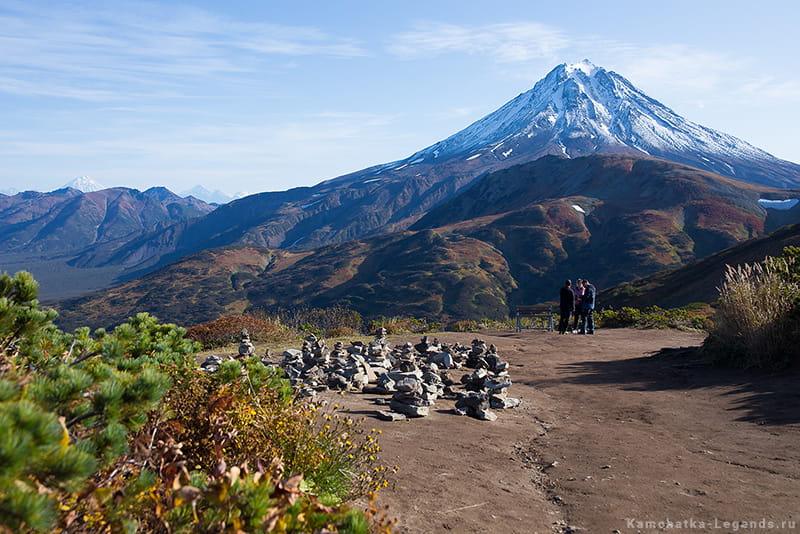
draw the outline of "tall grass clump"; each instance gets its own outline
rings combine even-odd
[[[386,328],[388,335],[411,334],[416,334],[440,331],[443,323],[431,321],[426,318],[421,318],[394,316],[392,317],[381,317],[370,321],[367,325],[368,332],[374,332],[381,328]]]
[[[254,311],[253,316],[276,320],[298,334],[314,333],[315,335],[327,337],[338,337],[359,334],[364,328],[364,319],[359,312],[341,305],[336,305],[325,308],[317,308],[301,306]]]
[[[746,264],[734,267],[728,266],[723,283],[719,289],[720,298],[714,328],[705,343],[705,348],[719,360],[730,362],[740,367],[770,369],[785,367],[795,361],[799,353],[797,341],[800,334],[800,314],[797,309],[800,298],[800,285],[797,281],[798,263],[790,248],[779,258],[768,257],[761,264]]]

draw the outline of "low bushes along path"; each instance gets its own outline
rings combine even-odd
[[[595,336],[560,335],[538,331],[440,335],[441,341],[469,343],[474,336],[496,345],[502,358],[510,363],[511,396],[523,399],[521,408],[498,412],[498,421],[484,422],[452,414],[453,401],[441,399],[427,418],[391,423],[375,419],[374,394],[334,395],[345,411],[366,418],[365,425],[381,429],[382,462],[402,468],[379,495],[379,503],[390,505],[389,515],[397,518],[396,533],[543,533],[579,531],[595,533],[677,532],[800,532],[800,391],[797,372],[766,376],[710,367],[697,360],[690,350],[674,350],[701,344],[703,335],[676,331],[618,329],[598,331]],[[393,345],[419,338],[407,337],[391,339]]]

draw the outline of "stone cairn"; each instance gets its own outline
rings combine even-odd
[[[254,355],[255,353],[255,348],[250,339],[248,330],[245,327],[241,332],[240,343],[238,350],[237,359],[245,359]],[[224,358],[216,355],[211,355],[200,365],[200,369],[209,373],[216,373],[218,370]],[[270,356],[267,351],[266,357]],[[264,362],[267,363],[265,358]]]
[[[516,408],[521,400],[507,396],[511,383],[508,374],[508,363],[501,359],[494,344],[487,346],[483,340],[473,339],[471,346],[442,343],[436,338],[423,337],[418,344],[407,343],[391,348],[384,328],[379,328],[374,340],[367,344],[357,341],[346,348],[342,342],[336,342],[332,348],[327,347],[325,341],[312,334],[305,339],[300,350],[290,349],[284,351],[280,362],[272,362],[268,348],[262,360],[265,365],[281,367],[300,398],[314,397],[318,391],[331,390],[371,393],[391,396],[376,400],[379,405],[388,406],[388,410],[378,410],[377,414],[381,419],[394,421],[427,416],[438,399],[446,398],[455,399],[454,413],[492,422],[498,416],[491,410]],[[247,330],[243,328],[237,358],[243,359],[255,355],[255,349],[249,338]],[[223,359],[219,356],[211,355],[200,365],[200,369],[210,373],[217,372]],[[452,374],[461,368],[472,369],[456,382]]]
[[[244,359],[253,356],[255,353],[255,349],[254,345],[250,342],[249,334],[246,328],[243,328],[241,334],[241,339],[240,344],[238,348],[238,359]]]
[[[280,366],[300,397],[313,397],[318,391],[331,390],[372,393],[391,396],[376,401],[379,405],[388,406],[389,410],[380,410],[376,413],[381,419],[397,421],[412,417],[425,417],[438,399],[445,398],[456,399],[454,413],[484,420],[495,420],[498,416],[490,410],[513,408],[520,404],[519,399],[508,397],[508,388],[512,385],[508,375],[508,364],[501,360],[494,345],[487,347],[484,341],[476,338],[469,347],[458,344],[440,343],[438,339],[424,336],[418,344],[407,343],[391,348],[386,338],[386,330],[381,327],[371,343],[353,342],[346,348],[342,342],[335,343],[332,349],[312,334],[305,339],[301,349],[284,350],[282,362],[266,362],[264,364]],[[462,376],[459,383],[454,380],[453,373],[462,367],[475,370]]]

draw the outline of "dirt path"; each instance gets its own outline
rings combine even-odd
[[[542,332],[480,334],[481,339],[497,345],[500,355],[510,363],[511,395],[524,400],[521,408],[500,412],[496,422],[483,422],[452,414],[453,401],[440,400],[428,418],[391,423],[374,418],[376,395],[347,395],[336,399],[349,412],[366,417],[369,425],[382,430],[383,463],[400,465],[401,469],[379,498],[398,519],[397,533],[544,533],[578,531],[597,533],[698,532],[800,532],[800,392],[796,376],[749,376],[744,373],[716,369],[700,364],[686,351],[665,350],[700,345],[702,335],[672,331],[643,331],[623,329],[598,331],[596,336],[559,335]],[[469,343],[475,335],[446,333],[442,341]]]

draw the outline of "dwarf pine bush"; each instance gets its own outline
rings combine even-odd
[[[200,346],[185,338],[185,329],[159,323],[149,314],[139,314],[110,332],[82,328],[68,335],[51,324],[56,312],[38,309],[36,281],[28,273],[0,274],[0,533],[47,532],[85,534],[120,532],[176,533],[181,532],[368,532],[370,526],[387,533],[390,524],[371,512],[366,515],[339,502],[365,481],[363,492],[378,489],[384,471],[374,471],[374,436],[358,439],[355,432],[317,422],[315,412],[293,401],[289,384],[255,359],[227,364],[215,377],[196,369],[195,355]],[[309,484],[338,502],[322,504],[305,489]],[[290,457],[300,444],[310,450],[304,458]]]

